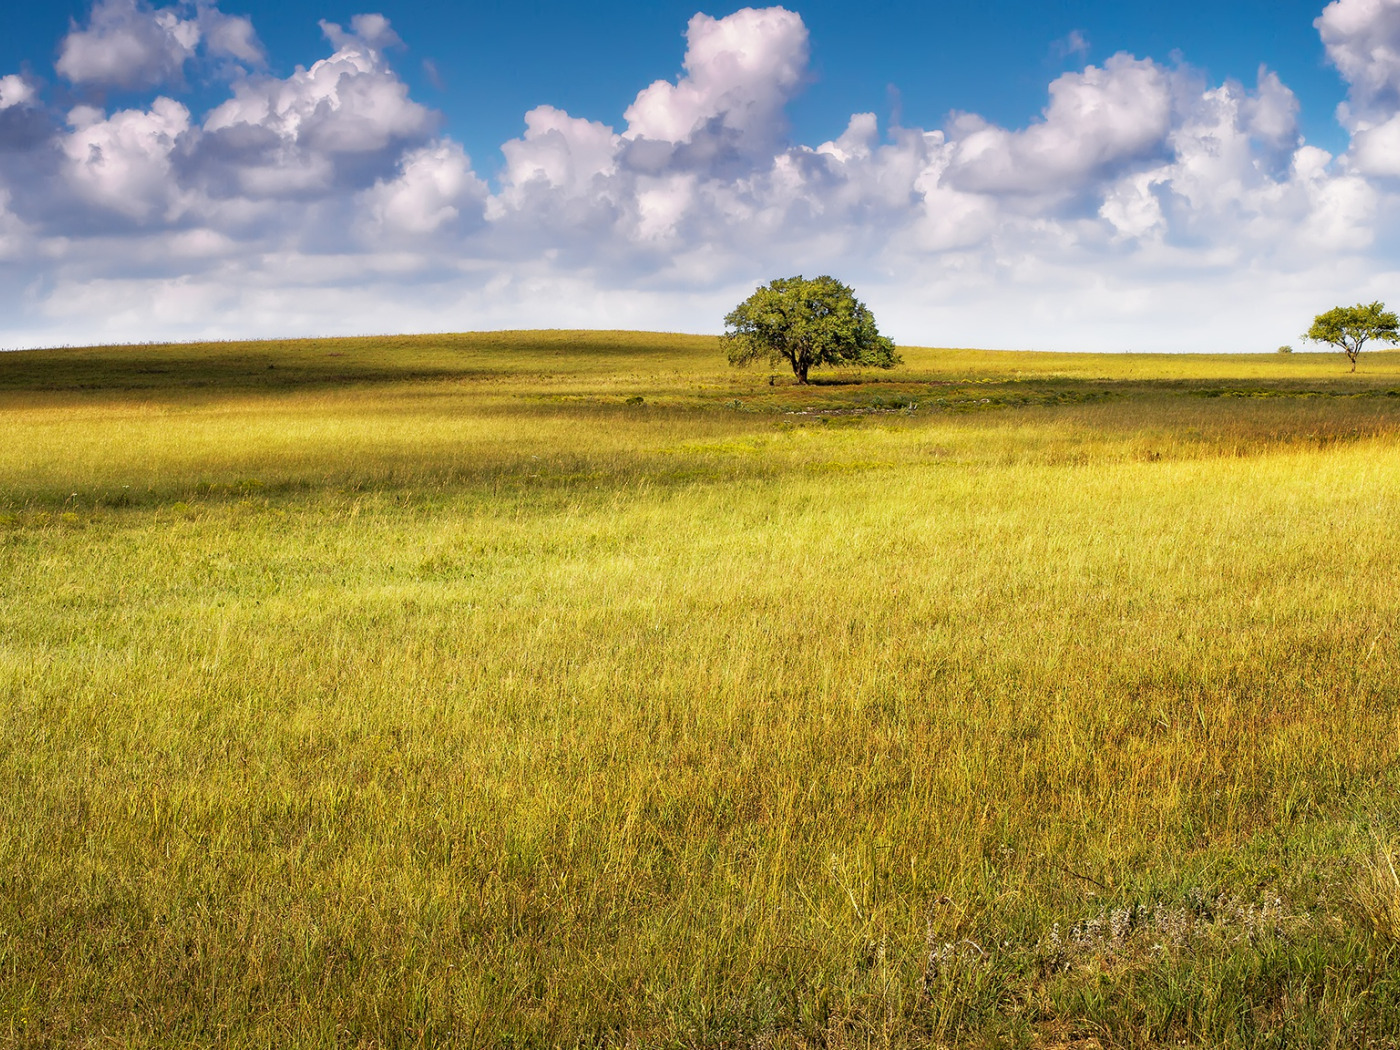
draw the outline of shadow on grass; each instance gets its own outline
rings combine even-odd
[[[607,375],[628,367],[652,369],[708,359],[712,338],[641,333],[544,331],[393,337],[369,337],[67,348],[0,353],[0,395],[31,392],[180,394],[198,391],[259,393],[437,380],[527,378],[550,374]]]

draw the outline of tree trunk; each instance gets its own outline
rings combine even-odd
[[[794,363],[794,367],[797,375],[799,384],[804,385],[808,385],[808,373],[810,365],[804,361]]]

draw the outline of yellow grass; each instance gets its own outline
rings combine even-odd
[[[1338,357],[1108,357],[903,349],[905,367],[797,388],[779,373],[730,371],[713,340],[624,334],[521,334],[48,352],[0,357],[0,1041],[23,1045],[439,1046],[710,1045],[1392,1045],[1400,1033],[1378,847],[1395,829],[1400,529],[1400,355],[1372,354],[1351,377]]]

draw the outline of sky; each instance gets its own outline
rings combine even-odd
[[[564,327],[720,332],[724,313],[760,283],[782,275],[831,273],[854,287],[888,334],[904,344],[1079,350],[1268,351],[1297,340],[1314,315],[1336,304],[1400,297],[1400,0],[1180,0],[1172,5],[1012,0],[975,5],[884,0],[702,9],[668,0],[583,6],[548,0],[466,3],[300,0],[54,0],[7,11],[0,41],[0,347],[191,339]]]

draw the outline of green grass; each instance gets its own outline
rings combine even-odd
[[[620,333],[503,334],[25,352],[0,356],[0,1043],[21,1046],[1393,1046],[1400,1042],[1400,893],[1394,873],[1399,839],[1400,354],[1366,354],[1354,376],[1341,355],[1105,356],[907,349],[897,371],[825,374],[807,389],[774,372],[729,370],[714,339]]]

